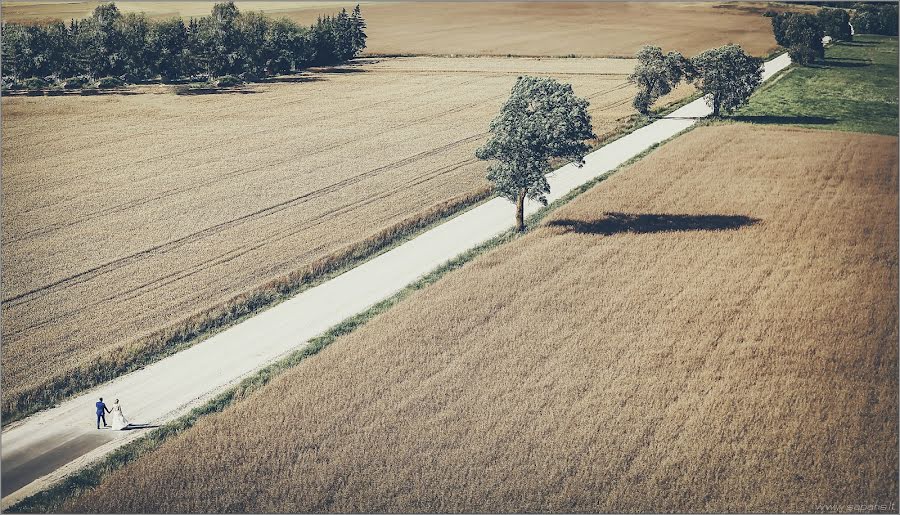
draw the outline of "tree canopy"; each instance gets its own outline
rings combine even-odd
[[[61,80],[81,76],[96,78],[112,76],[134,83],[158,76],[168,81],[202,75],[211,77],[242,74],[253,77],[299,70],[312,64],[329,65],[341,63],[358,55],[366,46],[365,22],[358,5],[350,15],[344,10],[334,16],[321,17],[311,27],[302,27],[288,18],[272,19],[258,12],[241,12],[233,2],[215,3],[209,16],[190,19],[187,25],[180,17],[155,22],[142,14],[122,14],[114,3],[103,3],[97,6],[90,17],[65,24],[61,22],[32,26],[4,23],[2,29],[3,73],[17,81],[32,77]]]
[[[891,3],[858,3],[853,6],[853,13],[850,20],[856,33],[873,34],[896,36],[898,35],[898,6],[896,2]]]
[[[722,47],[705,51],[691,59],[692,79],[696,87],[705,94],[714,116],[719,116],[721,111],[730,112],[746,102],[762,81],[762,59],[747,55],[739,45],[727,45]]]
[[[681,53],[673,51],[664,55],[660,47],[652,46],[643,46],[636,55],[638,62],[633,73],[629,77],[629,81],[638,86],[638,91],[633,102],[634,107],[641,113],[645,115],[649,114],[651,106],[658,98],[671,92],[683,78],[688,62]]]
[[[787,49],[792,60],[799,64],[809,64],[824,58],[824,48],[822,40],[825,34],[822,23],[822,17],[814,14],[785,12],[777,14],[772,17],[773,33],[778,44]]]
[[[847,41],[852,41],[852,32],[850,24],[850,15],[846,10],[834,8],[823,8],[818,11],[816,15],[825,35],[830,37],[834,40]]]
[[[526,197],[547,204],[546,195],[550,190],[546,175],[550,170],[550,159],[555,158],[566,158],[580,161],[589,149],[585,141],[594,138],[587,101],[576,96],[570,84],[561,84],[554,79],[525,76],[518,78],[507,101],[491,124],[489,140],[475,152],[478,159],[491,160],[487,175],[499,194],[516,204],[516,226],[519,231],[524,230],[524,201]]]

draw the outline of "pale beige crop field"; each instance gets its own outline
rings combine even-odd
[[[257,85],[242,93],[178,96],[162,86],[135,87],[129,95],[42,97],[4,97],[2,103],[3,388],[6,399],[143,336],[310,263],[439,203],[486,187],[483,164],[473,155],[518,75],[527,73],[551,76],[574,85],[577,94],[589,98],[597,133],[609,132],[633,112],[629,102],[634,90],[625,82],[633,61],[612,59],[464,59],[410,58],[365,61],[340,69],[288,78],[289,82]]]
[[[733,5],[722,3],[594,2],[361,2],[369,37],[367,53],[497,55],[533,55],[632,56],[644,44],[654,44],[691,55],[727,43],[738,43],[754,55],[764,55],[776,47],[769,19],[760,15],[767,9],[785,9],[762,2]],[[3,18],[9,21],[37,22],[52,19],[66,20],[88,16],[98,1],[53,2],[26,0],[3,3]],[[236,1],[239,9],[262,11],[272,16],[285,16],[303,23],[313,23],[318,16],[352,8],[356,2],[343,3],[334,1],[312,2]],[[115,2],[123,12],[144,12],[155,18],[176,16],[195,17],[209,14],[214,1],[126,1]],[[791,10],[810,9],[803,6],[791,6]]]
[[[825,504],[855,502],[886,504],[897,501],[898,221],[897,138],[884,136],[731,125],[699,128],[669,144],[560,209],[544,226],[483,256],[404,301],[260,390],[108,477],[98,488],[69,502],[67,510],[118,512],[293,512],[716,511],[813,512]]]

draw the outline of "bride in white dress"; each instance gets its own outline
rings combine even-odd
[[[125,418],[123,414],[121,406],[117,398],[111,411],[111,430],[121,430],[128,426],[129,422]]]

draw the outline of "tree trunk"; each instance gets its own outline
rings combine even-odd
[[[719,117],[720,111],[720,106],[721,102],[718,94],[714,94],[713,99],[713,111],[712,116],[715,117]]]
[[[516,208],[516,230],[521,233],[525,231],[524,216],[524,203],[526,195],[526,189],[523,188],[519,190],[517,199]]]

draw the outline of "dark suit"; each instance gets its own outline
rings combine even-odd
[[[102,419],[104,428],[107,424],[105,418],[105,414],[110,412],[102,401],[98,401],[95,406],[96,406],[97,424],[97,428],[100,429],[100,423]]]

